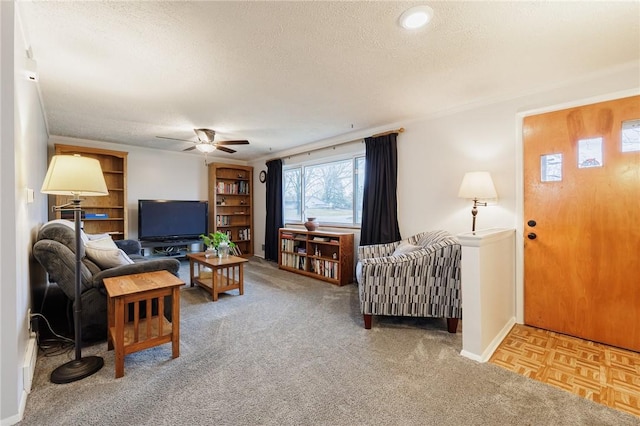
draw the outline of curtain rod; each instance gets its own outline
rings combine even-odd
[[[282,157],[277,157],[281,159],[285,158],[289,159],[292,157],[303,155],[309,155],[314,152],[322,150],[331,149],[335,149],[336,147],[360,141],[364,141],[365,137],[360,138],[343,142],[337,143],[333,145],[314,149]],[[376,137],[385,136],[394,133],[402,133],[406,130],[403,127],[398,129],[392,130],[372,135],[371,137]],[[267,162],[278,158],[274,158],[266,161]]]
[[[371,137],[376,137],[385,136],[394,133],[402,133],[406,130],[404,128],[400,128],[398,129],[389,131],[376,134]]]

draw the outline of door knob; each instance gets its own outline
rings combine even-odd
[[[537,223],[536,222],[535,220],[529,220],[527,223],[527,225],[531,227],[535,227]]]
[[[533,240],[537,238],[537,235],[534,233],[530,233],[526,236],[531,240]]]

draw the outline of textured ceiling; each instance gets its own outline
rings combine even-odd
[[[427,2],[434,10],[434,18],[427,28],[412,32],[400,28],[396,21],[403,11],[419,2],[249,2],[29,2],[17,3],[27,39],[39,71],[39,82],[51,134],[179,151],[191,144],[160,139],[155,136],[195,139],[192,128],[203,127],[217,130],[216,140],[248,139],[252,144],[237,147],[237,154],[219,153],[220,157],[246,160],[353,132],[402,122],[470,104],[518,96],[561,84],[576,78],[640,60],[640,2],[494,2]]]

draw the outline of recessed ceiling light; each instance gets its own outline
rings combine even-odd
[[[431,7],[424,5],[419,5],[411,8],[402,13],[399,20],[401,26],[406,29],[417,29],[422,27],[426,25],[431,19],[433,15],[433,10]]]

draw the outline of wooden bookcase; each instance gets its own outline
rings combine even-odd
[[[354,233],[311,231],[289,228],[280,228],[279,233],[279,253],[278,260],[279,268],[326,281],[336,285],[344,285],[352,282],[354,274]]]
[[[55,155],[71,155],[76,154],[97,159],[100,163],[107,186],[109,196],[84,197],[82,202],[83,228],[86,233],[93,234],[99,234],[106,233],[111,235],[114,240],[126,239],[128,226],[127,213],[127,152],[115,151],[95,148],[55,144]],[[55,205],[61,205],[67,203],[73,197],[57,195],[55,199]],[[73,212],[55,212],[55,218],[64,218],[73,220]],[[107,217],[97,218],[88,218],[92,214],[103,214]]]
[[[242,257],[249,257],[253,255],[253,228],[252,203],[253,199],[252,192],[252,181],[253,167],[230,164],[216,163],[210,163],[208,167],[209,197],[209,232],[225,231],[240,250]]]

